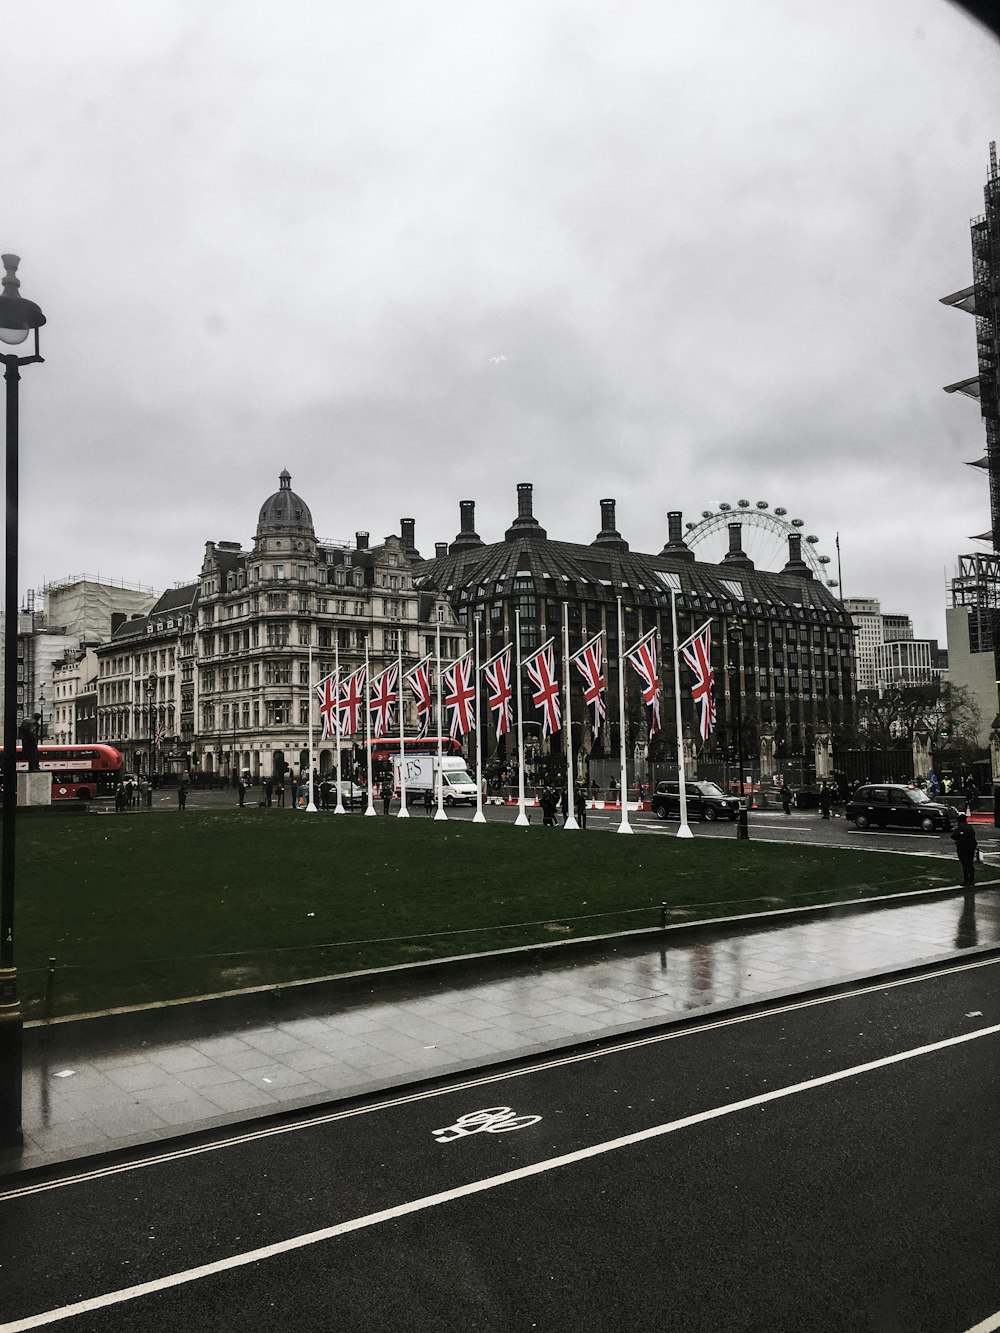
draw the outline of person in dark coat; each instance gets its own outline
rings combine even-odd
[[[965,785],[965,795],[967,807],[970,813],[976,813],[979,803],[979,792],[978,787],[973,776],[969,775]]]
[[[186,803],[190,782],[186,773],[181,775],[178,785],[178,807],[181,811],[186,808]]]
[[[585,788],[578,787],[575,794],[575,812],[578,824],[581,829],[586,829],[587,801],[587,796]]]
[[[831,814],[832,800],[832,794],[829,785],[824,781],[822,784],[820,792],[820,803],[821,815],[823,819],[829,819]]]
[[[266,806],[271,806],[273,802],[273,788],[274,786],[272,778],[266,778],[263,784],[263,792],[265,799]]]
[[[246,785],[242,776],[240,776],[238,780],[238,802],[239,808],[243,808],[245,804]]]
[[[557,799],[555,794],[550,787],[546,787],[543,791],[540,801],[540,805],[543,813],[543,826],[555,826],[555,815],[557,807]]]
[[[787,784],[783,783],[779,793],[783,812],[787,816],[791,814],[792,800],[792,793]]]
[[[563,786],[560,796],[560,808],[564,825],[568,817],[569,807],[569,797],[567,788]]]
[[[963,870],[963,883],[966,888],[974,885],[974,871],[977,852],[977,840],[975,832],[964,814],[959,814],[956,828],[950,836],[955,843],[957,854]]]

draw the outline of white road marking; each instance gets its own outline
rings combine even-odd
[[[136,1300],[153,1293],[181,1286],[406,1216],[615,1152],[720,1118],[979,1039],[1000,1034],[1000,1023],[971,1033],[948,1038],[691,1115],[437,1193],[206,1264],[0,1325],[0,1333],[21,1333],[83,1314]],[[979,1328],[997,1327],[988,1323]]]
[[[609,1047],[564,1056],[419,1092],[406,1094],[351,1109],[335,1111],[284,1124],[269,1126],[141,1159],[93,1169],[48,1181],[17,1187],[0,1193],[0,1202],[141,1169],[231,1147],[238,1147],[265,1138],[307,1129],[463,1091],[482,1087],[581,1062],[610,1056],[662,1042],[682,1039],[734,1025],[753,1022],[817,1006],[957,974],[969,970],[1000,965],[1000,959],[985,958],[919,975],[857,987],[847,991],[795,1001],[746,1014],[738,1014],[623,1042],[608,1034]]]
[[[467,1136],[482,1132],[494,1134],[515,1131],[537,1123],[543,1118],[539,1115],[528,1115],[518,1116],[509,1106],[487,1108],[474,1112],[462,1114],[451,1126],[432,1130],[432,1134],[438,1143],[445,1144]]]
[[[1000,1329],[1000,1311],[977,1324],[973,1327],[967,1330],[966,1333],[994,1333],[994,1331]]]

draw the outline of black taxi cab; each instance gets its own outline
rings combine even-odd
[[[948,806],[929,797],[926,791],[903,784],[871,784],[857,788],[847,805],[845,814],[858,828],[915,827],[928,832],[951,830],[956,822],[955,812]]]

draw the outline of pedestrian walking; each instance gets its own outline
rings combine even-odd
[[[564,826],[567,820],[569,809],[569,798],[567,789],[565,786],[561,789],[560,798],[560,808]]]
[[[273,803],[273,790],[274,786],[272,778],[266,778],[263,784],[263,790],[264,802],[269,808]]]
[[[244,808],[245,803],[246,783],[241,775],[238,780],[238,802],[239,808]]]
[[[432,806],[432,791],[430,785],[424,790],[423,801],[425,812],[429,815],[431,814]]]
[[[387,780],[382,784],[381,795],[384,815],[389,815],[391,802],[393,794],[393,788],[392,783]]]
[[[285,792],[284,784],[282,779],[278,779],[276,786],[276,803],[278,807],[284,807],[285,801],[284,802]]]
[[[321,809],[327,812],[330,808],[330,801],[332,785],[328,777],[324,777],[320,783],[319,787],[321,802]]]
[[[820,801],[821,817],[826,820],[830,819],[832,803],[832,794],[829,786],[825,780],[821,785],[820,796]]]
[[[974,813],[978,810],[979,802],[979,791],[974,777],[970,774],[965,785],[965,793],[967,809],[969,813]]]
[[[974,873],[975,863],[978,858],[978,848],[975,830],[968,822],[966,815],[959,814],[956,829],[952,832],[951,837],[956,846],[956,851],[963,870],[963,886],[968,887],[974,886]]]
[[[540,805],[543,813],[543,826],[555,827],[555,815],[557,807],[557,798],[552,788],[546,787],[543,791],[540,801]]]
[[[575,795],[575,812],[578,824],[581,829],[586,829],[587,803],[587,796],[585,788],[577,787]]]
[[[789,787],[783,782],[782,786],[779,793],[783,812],[786,816],[790,816],[792,805],[792,793]]]
[[[291,800],[291,805],[293,809],[298,809],[298,780],[294,772],[290,778]]]
[[[125,812],[127,805],[127,795],[124,782],[117,782],[115,789],[115,804],[116,812]]]
[[[186,808],[186,802],[190,783],[187,773],[181,775],[178,785],[178,807],[181,811]]]

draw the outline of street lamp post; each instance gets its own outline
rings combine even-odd
[[[147,776],[147,803],[151,803],[154,757],[155,709],[156,709],[155,696],[158,679],[157,674],[150,672],[146,682],[148,727],[148,753]]]
[[[34,353],[24,358],[13,353],[0,355],[5,368],[6,396],[6,491],[4,664],[2,846],[0,857],[0,1147],[20,1147],[23,1143],[21,1123],[22,1041],[23,1028],[14,961],[14,909],[17,779],[17,641],[18,563],[18,390],[20,366],[43,361],[39,353],[38,329],[47,321],[37,304],[18,296],[17,255],[0,255],[5,270],[0,293],[0,342],[17,347],[34,331]]]
[[[740,804],[737,835],[739,839],[749,839],[747,804],[744,800],[744,779],[742,733],[742,699],[737,656],[742,657],[743,634],[742,627],[734,626],[729,629],[727,636],[729,647],[729,677],[735,716],[737,740],[737,760],[739,768],[739,784]]]

